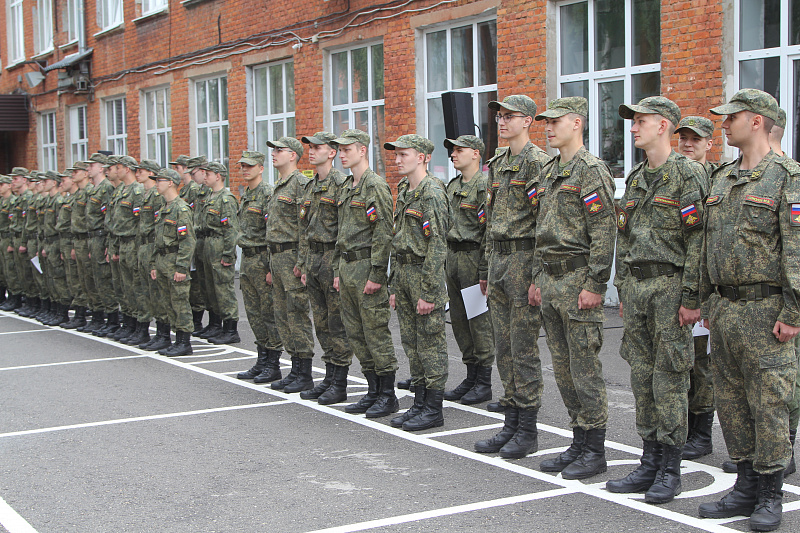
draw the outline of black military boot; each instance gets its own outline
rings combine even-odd
[[[257,345],[257,360],[253,367],[246,371],[240,372],[236,375],[237,379],[247,380],[248,379],[253,379],[263,372],[266,366],[268,355],[267,350],[259,345]]]
[[[15,294],[12,300],[8,310],[13,311],[17,310],[18,309],[23,305],[22,300],[22,296],[18,294]]]
[[[30,299],[26,296],[22,295],[21,298],[21,305],[14,309],[14,313],[18,315],[22,316],[21,313],[27,313],[30,307]]]
[[[784,471],[784,478],[789,475],[795,473],[796,469],[795,457],[794,452],[794,447],[796,439],[797,429],[793,429],[795,430],[790,430],[790,440],[792,448],[792,453],[790,461],[787,467]]]
[[[267,358],[264,370],[259,375],[254,378],[254,383],[259,384],[272,382],[281,379],[282,376],[280,368],[280,362],[279,360],[281,352],[277,350],[267,350]]]
[[[444,426],[443,408],[443,399],[444,391],[440,390],[426,389],[425,396],[425,405],[418,415],[403,423],[402,429],[406,431],[418,431]]]
[[[228,319],[224,321],[222,333],[213,337],[209,337],[208,341],[214,344],[233,344],[241,342],[238,332],[238,321],[236,320]]]
[[[488,403],[486,407],[488,411],[493,412],[502,412],[506,411],[509,407],[498,400],[498,401]]]
[[[624,478],[616,480],[611,480],[606,483],[606,488],[609,492],[620,493],[640,493],[645,492],[651,487],[660,468],[662,457],[662,444],[656,441],[649,441],[645,440],[643,443],[643,453],[640,459],[640,465]]]
[[[58,319],[60,323],[60,316],[61,304],[51,300],[50,311],[46,317],[42,317],[41,324],[49,326],[56,325],[59,323],[52,323]]]
[[[379,382],[377,374],[373,371],[364,371],[364,376],[367,382],[368,387],[367,394],[361,398],[358,402],[345,406],[345,412],[352,414],[363,414],[375,403],[378,398],[378,388]]]
[[[749,516],[754,512],[758,497],[758,490],[759,476],[753,469],[752,463],[742,461],[737,466],[737,478],[732,491],[718,501],[701,504],[698,510],[700,518],[729,518],[735,516]]]
[[[176,331],[176,340],[172,345],[159,353],[168,357],[191,355],[193,351],[190,341],[191,339],[191,332],[186,332]]]
[[[105,313],[101,311],[93,310],[92,317],[91,321],[83,327],[77,328],[77,331],[86,333],[90,333],[97,330],[101,329],[105,324]]]
[[[39,310],[40,306],[40,299],[37,297],[33,297],[29,298],[26,298],[26,302],[27,308],[24,307],[18,310],[18,315],[24,317],[30,317],[35,314]]]
[[[85,319],[86,308],[81,306],[75,308],[75,312],[72,318],[67,323],[62,326],[65,329],[76,329],[86,324],[86,317]]]
[[[501,448],[507,444],[515,434],[519,425],[519,409],[514,407],[510,407],[505,410],[505,420],[504,425],[500,432],[488,439],[477,441],[474,446],[476,452],[483,453],[495,453],[499,452]]]
[[[477,366],[475,383],[469,391],[461,397],[461,403],[465,405],[471,405],[487,401],[492,398],[492,385],[491,380],[492,370],[492,366]]]
[[[386,416],[399,411],[399,402],[396,396],[394,387],[396,374],[394,372],[382,376],[378,376],[378,397],[374,403],[366,411],[366,418],[378,418]]]
[[[135,319],[132,317],[122,312],[121,327],[117,331],[113,333],[108,335],[108,338],[119,341],[119,340],[129,336],[132,333],[135,326]]]
[[[722,465],[722,470],[727,473],[737,473],[737,464],[732,461],[728,460],[729,461],[724,461]]]
[[[681,446],[666,445],[662,444],[662,458],[660,466],[652,485],[645,494],[645,500],[647,503],[658,504],[668,503],[681,493],[682,489],[680,467],[683,450]]]
[[[756,531],[774,531],[780,526],[782,515],[782,498],[783,494],[782,487],[784,475],[783,471],[770,474],[759,474],[758,487],[758,496],[755,509],[751,515],[749,523],[751,530]]]
[[[62,324],[66,324],[69,320],[69,306],[66,304],[58,304],[56,314],[52,320],[47,325],[54,326],[61,326]]]
[[[586,432],[583,428],[577,426],[573,428],[573,440],[571,444],[565,451],[561,453],[555,458],[541,461],[539,469],[544,472],[561,472],[571,463],[577,459],[581,454],[585,440]]]
[[[168,323],[156,321],[157,334],[149,341],[139,346],[142,349],[150,351],[156,351],[163,350],[171,346],[170,327]]]
[[[410,378],[403,380],[397,382],[397,388],[400,389],[409,390],[410,392],[414,392],[414,386],[412,382],[412,378],[408,377]]]
[[[193,310],[192,313],[193,320],[193,324],[194,330],[193,328],[192,336],[197,336],[203,332],[203,326],[202,321],[205,311],[201,310],[197,311]]]
[[[584,443],[579,457],[569,465],[562,470],[562,478],[570,480],[591,478],[596,475],[607,471],[607,464],[604,445],[606,433],[606,428],[594,428],[586,431]]]
[[[425,406],[425,400],[427,392],[426,388],[421,386],[416,388],[415,387],[414,395],[415,394],[412,406],[405,412],[396,417],[392,418],[390,421],[390,426],[397,428],[402,428],[404,423],[415,417],[422,412]]]
[[[0,310],[5,311],[12,311],[18,308],[21,304],[19,295],[14,294],[9,292],[9,296],[4,303],[0,306]]]
[[[41,323],[43,320],[50,312],[51,301],[48,299],[41,299],[40,309],[35,314],[30,317],[33,318]]]
[[[211,337],[215,337],[223,332],[222,325],[222,320],[220,316],[213,312],[209,311],[209,323],[206,328],[202,328],[206,331],[201,331],[198,336],[199,337],[205,339],[210,339]]]
[[[476,364],[466,364],[467,369],[467,373],[466,377],[458,386],[451,390],[444,393],[444,399],[450,401],[459,401],[475,384],[478,367]]]
[[[307,358],[299,359],[297,371],[297,376],[295,380],[284,387],[283,392],[288,393],[294,393],[309,390],[313,388],[314,384],[312,376],[312,367],[313,359]]]
[[[335,366],[331,363],[325,363],[326,373],[324,379],[311,389],[303,391],[299,394],[302,399],[318,399],[331,385]]]
[[[499,453],[501,458],[508,459],[517,459],[526,457],[529,454],[538,451],[538,430],[536,425],[538,413],[538,409],[529,409],[519,409],[519,425],[516,432],[509,442],[501,448]]]
[[[298,367],[300,359],[294,355],[291,359],[291,369],[288,375],[280,380],[272,382],[270,387],[275,390],[283,390],[287,385],[291,383],[297,378],[298,372]]]
[[[339,366],[333,365],[333,372],[330,387],[323,393],[319,397],[317,401],[322,405],[330,405],[340,403],[347,400],[347,379],[349,370],[349,366]]]
[[[149,331],[150,321],[146,322],[138,322],[134,334],[128,337],[125,343],[129,345],[136,346],[148,343],[151,339]]]
[[[683,447],[682,458],[686,460],[694,460],[712,453],[713,449],[712,444],[712,428],[714,416],[713,410],[711,413],[693,414],[693,419],[694,425],[686,442]]]
[[[120,318],[119,311],[113,311],[106,314],[106,322],[103,327],[98,329],[91,332],[92,335],[103,338],[106,337],[115,332],[120,328]]]
[[[4,304],[7,298],[7,291],[6,287],[2,286],[0,286],[0,309],[2,308],[2,304]]]

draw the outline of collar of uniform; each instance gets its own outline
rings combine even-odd
[[[319,174],[315,173],[313,180],[313,192],[317,192],[328,191],[329,185],[332,181],[330,173],[322,180],[319,179]]]
[[[739,157],[735,166],[736,170],[735,176],[737,180],[736,186],[741,182],[750,182],[759,180],[763,176],[766,171],[768,166],[779,156],[773,151],[771,150],[750,172],[748,176],[744,177],[739,177],[739,167],[741,163],[742,157]]]
[[[477,186],[476,184],[478,180],[476,179],[481,173],[480,168],[472,177],[468,182],[463,182],[463,175],[459,175],[459,179],[458,184],[459,188],[456,192],[457,195],[465,198],[470,196],[472,192]]]
[[[522,167],[521,163],[527,160],[527,156],[533,150],[533,143],[529,140],[528,140],[522,151],[516,156],[513,163],[509,162],[512,156],[510,147],[502,156],[498,170],[505,171],[509,170],[517,173]]]
[[[276,183],[274,187],[276,191],[279,187],[281,187],[291,180],[297,174],[301,175],[302,177],[302,173],[298,170],[300,169],[296,169],[283,179],[281,179]]]

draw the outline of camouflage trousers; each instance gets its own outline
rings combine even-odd
[[[153,318],[160,322],[168,323],[168,318],[164,301],[159,289],[159,284],[157,280],[153,280],[150,274],[150,267],[151,261],[155,247],[155,244],[149,242],[140,245],[137,252],[138,266],[136,273],[140,292],[144,295],[143,300],[144,306],[138,318],[138,322],[145,322],[149,323]]]
[[[342,317],[350,347],[358,359],[363,372],[374,372],[380,376],[396,372],[398,367],[392,339],[388,324],[390,319],[389,296],[387,287],[383,286],[376,292],[368,295],[363,292],[372,267],[370,259],[362,259],[349,262],[340,261],[339,281]]]
[[[41,250],[40,241],[36,238],[28,240],[27,247],[27,259],[31,266],[32,282],[30,291],[30,295],[34,297],[39,297],[43,299],[48,299],[49,297],[45,280],[46,262],[40,255]],[[34,257],[38,259],[39,266],[38,270],[33,264]]]
[[[270,270],[272,275],[275,319],[280,338],[285,350],[290,356],[302,359],[312,359],[314,354],[314,348],[308,298],[306,288],[294,274],[293,269],[296,263],[297,250],[288,250],[278,253],[272,253],[270,257]]]
[[[276,324],[274,309],[274,287],[266,283],[267,266],[269,255],[266,251],[249,257],[243,254],[240,267],[240,287],[242,294],[245,311],[257,345],[269,350],[281,351],[283,348]]]
[[[7,289],[14,294],[20,294],[22,290],[14,257],[14,252],[8,252],[8,247],[12,245],[12,240],[9,238],[3,238],[0,242],[0,265],[3,270]]]
[[[603,324],[604,316],[602,306],[586,310],[578,309],[578,298],[586,279],[588,267],[583,267],[558,278],[543,272],[538,280],[542,298],[542,320],[546,333],[547,344],[552,355],[553,368],[557,384],[570,418],[570,428],[579,427],[586,430],[606,428],[608,420],[608,401],[599,353],[603,343]]]
[[[689,373],[694,357],[691,326],[680,327],[678,314],[681,303],[681,275],[657,277],[638,281],[630,275],[619,292],[624,312],[623,317],[624,331],[620,351],[621,357],[631,365],[631,384],[635,398],[637,431],[643,440],[654,441],[673,446],[683,446],[687,438]]]
[[[239,317],[238,310],[238,303],[235,291],[235,268],[233,264],[226,267],[221,264],[223,240],[215,236],[204,239],[203,250],[203,282],[205,286],[205,299],[210,309],[214,311],[224,320],[231,320],[238,321]]]
[[[454,252],[449,250],[446,261],[447,286],[450,305],[450,315],[452,330],[462,355],[462,363],[490,367],[494,364],[494,343],[491,318],[489,313],[484,313],[468,320],[461,290],[479,283],[478,263],[480,250]]]
[[[88,244],[92,260],[93,276],[97,293],[97,300],[99,307],[94,309],[105,312],[113,312],[117,310],[118,306],[113,283],[111,266],[109,262],[106,258],[106,250],[105,237],[93,237],[88,240]]]
[[[702,414],[714,412],[714,393],[711,369],[710,355],[707,350],[709,335],[703,335],[694,337],[694,347],[695,357],[694,364],[690,372],[689,405],[689,412],[693,414]]]
[[[76,256],[76,264],[80,283],[83,295],[85,295],[85,306],[93,309],[99,309],[99,303],[96,292],[93,274],[93,268],[92,261],[89,257],[89,249],[87,239],[76,239],[73,244]]]
[[[72,301],[72,305],[76,307],[88,307],[88,302],[87,297],[83,289],[76,259],[72,259],[73,243],[69,241],[62,240],[62,247],[65,264],[65,268],[67,277],[67,283]]]
[[[497,367],[504,389],[504,396],[499,400],[503,405],[525,409],[540,409],[543,386],[538,340],[541,323],[540,308],[528,305],[528,289],[532,282],[533,251],[515,251],[510,254],[491,253],[489,260],[488,285],[488,302],[493,326]]]
[[[157,277],[158,289],[165,307],[167,320],[173,331],[178,332],[191,332],[193,328],[191,306],[189,302],[189,296],[191,276],[187,275],[186,279],[181,282],[174,281],[176,253],[158,254],[155,261]]]
[[[788,404],[792,398],[797,366],[793,342],[780,343],[771,332],[783,307],[783,296],[777,295],[758,301],[734,302],[713,294],[709,301],[709,312],[712,351],[711,358],[717,413],[730,457],[734,462],[751,461],[756,472],[768,474],[785,469],[791,457],[791,447],[789,439],[789,413]]]
[[[800,420],[800,335],[794,338],[795,352],[797,359],[797,366],[798,370],[796,374],[796,378],[793,390],[793,397],[788,406],[789,412],[789,417],[790,429],[796,430],[798,427],[798,423]]]
[[[113,290],[115,297],[115,301],[120,308],[125,299],[125,295],[122,283],[122,276],[119,264],[119,261],[115,261],[112,259],[110,263],[111,267],[111,271]]]
[[[0,287],[8,289],[13,293],[13,290],[11,290],[8,281],[6,272],[5,261],[6,252],[8,244],[8,239],[4,237],[0,236]],[[0,298],[4,295],[0,294]]]
[[[350,366],[354,354],[350,348],[341,315],[341,302],[339,293],[333,288],[333,270],[331,262],[334,254],[334,250],[329,250],[323,253],[311,253],[307,264],[306,285],[314,322],[315,333],[323,352],[322,361],[339,366]]]
[[[13,255],[14,266],[17,272],[20,290],[20,294],[28,297],[32,296],[33,273],[32,273],[33,267],[29,260],[28,253],[19,252],[19,246],[27,246],[27,242],[23,242],[20,238],[13,239],[13,246],[14,250]]]
[[[137,245],[134,238],[128,241],[120,243],[119,256],[120,279],[123,292],[124,292],[124,299],[120,302],[123,313],[138,319],[144,306],[144,295],[139,292],[139,287],[137,275],[138,266]]]
[[[47,277],[50,295],[51,299],[55,302],[63,304],[70,304],[70,296],[67,284],[65,262],[62,256],[60,242],[56,238],[55,242],[49,243],[45,243],[44,249],[46,257],[48,277]]]
[[[190,292],[190,301],[193,311],[203,311],[207,309],[205,298],[205,294],[204,281],[205,277],[203,263],[203,252],[205,239],[201,238],[197,238],[193,262],[195,270],[192,272],[192,276]]]
[[[448,376],[448,361],[445,328],[445,314],[444,305],[433,310],[430,314],[420,316],[417,312],[417,303],[420,298],[423,274],[421,265],[399,265],[394,265],[392,288],[395,294],[395,308],[398,315],[402,345],[409,360],[410,371],[413,384],[432,390],[444,390]]]

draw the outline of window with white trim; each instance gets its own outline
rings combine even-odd
[[[267,154],[267,160],[271,161],[270,150],[266,145],[267,140],[276,140],[283,136],[295,137],[295,105],[293,60],[253,67],[252,72],[252,115],[254,119],[254,149]],[[273,169],[269,175],[265,165],[265,177],[271,176],[273,184],[277,177],[277,170]]]
[[[78,161],[85,161],[88,157],[88,137],[87,106],[83,105],[69,108],[69,136],[71,165]]]
[[[46,170],[58,171],[57,154],[57,141],[56,116],[56,112],[49,112],[40,114],[41,162],[41,169]]]
[[[25,61],[24,40],[23,0],[8,0],[7,4],[6,28],[8,39],[8,45],[7,56],[9,65]]]
[[[197,154],[206,156],[208,160],[220,162],[227,167],[229,155],[228,146],[228,127],[227,77],[223,76],[195,81],[196,131]]]
[[[167,168],[171,155],[172,132],[171,128],[170,93],[169,87],[146,90],[143,94],[144,108],[144,118],[145,150],[146,158],[158,161],[161,166]]]
[[[660,59],[661,49],[660,26],[660,0],[582,0],[557,3],[557,17],[558,97],[583,96],[589,100],[589,115],[586,131],[589,151],[603,159],[611,168],[616,182],[617,194],[621,195],[624,190],[624,176],[642,156],[641,151],[634,148],[632,136],[628,132],[629,127],[617,112],[621,103],[635,103],[645,97],[660,94]]]
[[[446,182],[455,177],[456,173],[449,161],[447,150],[443,147],[445,128],[441,95],[448,91],[468,93],[472,96],[473,113],[477,127],[474,133],[482,138],[487,148],[485,156],[494,154],[497,144],[497,129],[488,105],[489,101],[497,100],[497,47],[496,20],[492,18],[468,23],[461,21],[449,27],[429,29],[424,34],[424,66],[427,136],[436,145],[428,170]]]
[[[41,54],[53,50],[53,9],[52,0],[38,0],[37,4],[35,22],[36,26],[35,37],[35,54]]]
[[[369,152],[370,167],[380,175],[385,176],[385,168],[383,144],[385,140],[384,85],[383,43],[373,43],[330,53],[331,119],[333,133],[338,134],[347,129],[359,129],[370,134],[371,142],[368,148]]]
[[[123,23],[124,19],[123,10],[123,0],[97,0],[97,23],[101,30],[101,31],[115,27]]]
[[[105,118],[106,140],[107,150],[115,154],[122,155],[127,154],[126,100],[124,97],[105,101]]]
[[[787,113],[787,124],[781,148],[791,157],[797,159],[800,155],[800,70],[800,0],[736,0],[734,6],[735,28],[735,72],[737,88],[756,88],[772,94]]]
[[[163,10],[167,5],[167,0],[141,0],[141,16],[145,16]]]
[[[78,42],[83,34],[84,28],[83,1],[81,0],[67,0],[66,6],[65,23],[68,36],[68,43]]]

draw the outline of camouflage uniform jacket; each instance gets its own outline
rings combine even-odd
[[[104,179],[101,183],[95,186],[88,198],[86,211],[87,227],[89,232],[105,229],[105,220],[107,211],[115,188],[108,179]]]
[[[619,289],[630,274],[629,267],[657,263],[666,263],[683,269],[681,305],[688,309],[699,309],[699,267],[704,235],[703,229],[703,183],[705,179],[705,171],[700,163],[691,160],[673,151],[664,164],[651,174],[652,182],[648,188],[645,176],[647,161],[640,163],[629,174],[626,180],[626,190],[617,209],[617,226],[616,273],[614,284]]]
[[[48,198],[44,220],[43,219],[42,232],[44,237],[54,237],[59,235],[59,231],[57,225],[61,205],[64,201],[64,197],[59,193]]]
[[[196,242],[192,211],[182,198],[177,198],[171,202],[166,204],[161,208],[155,227],[155,252],[152,256],[150,266],[151,270],[155,269],[156,261],[159,255],[169,253],[169,248],[177,246],[177,250],[175,258],[175,272],[188,275]]]
[[[72,212],[75,198],[75,195],[68,194],[66,195],[61,195],[61,200],[58,206],[56,228],[60,235],[60,239],[62,250],[66,252],[71,249],[73,244],[71,229]],[[69,259],[66,253],[65,254],[65,259]]]
[[[205,214],[205,203],[209,196],[211,195],[212,191],[209,187],[198,185],[195,199],[193,203],[193,207],[190,205],[193,210],[195,229],[200,230]]]
[[[705,302],[717,285],[738,287],[755,284],[767,284],[783,288],[784,306],[778,317],[779,321],[792,326],[800,326],[800,264],[797,259],[800,255],[800,166],[792,160],[771,152],[750,171],[739,171],[740,159],[721,166],[714,173],[711,191],[706,201],[706,241],[702,267],[702,297]]]
[[[467,182],[463,182],[463,176],[459,175],[447,184],[446,191],[450,206],[451,217],[447,238],[448,242],[480,244],[480,259],[478,270],[480,279],[487,279],[488,267],[485,250],[486,246],[486,212],[487,176],[479,171]]]
[[[269,244],[292,243],[299,243],[301,227],[301,222],[305,217],[307,208],[304,204],[305,187],[310,183],[310,179],[303,175],[299,170],[295,170],[284,178],[279,180],[275,185],[273,194],[269,200],[267,211],[269,216],[266,222],[266,237]]]
[[[223,188],[219,191],[212,192],[205,198],[203,208],[201,224],[197,230],[201,228],[207,232],[207,238],[214,237],[221,237],[222,242],[221,255],[220,259],[227,263],[234,263],[236,259],[236,245],[239,231],[238,210],[238,203],[236,198],[227,188]]]
[[[192,180],[187,184],[182,186],[179,192],[179,197],[184,200],[190,209],[194,209],[196,201],[201,190],[201,186]]]
[[[41,210],[45,199],[41,194],[37,193],[30,198],[26,211],[24,235],[27,240],[38,239],[39,227],[39,219]]]
[[[76,192],[72,212],[71,225],[73,234],[85,235],[88,231],[86,215],[86,209],[89,197],[93,189],[93,185],[89,183],[83,189],[79,188]]]
[[[27,190],[19,196],[17,196],[12,208],[12,214],[10,228],[15,237],[17,234],[24,236],[25,224],[27,215],[28,205],[32,199],[33,193],[29,190]]]
[[[119,249],[119,241],[112,231],[114,215],[117,208],[119,199],[124,188],[124,184],[119,183],[112,191],[105,213],[104,222],[104,226],[107,232],[106,241],[107,249],[109,256],[118,254]]]
[[[539,195],[539,214],[537,219],[534,276],[543,268],[542,261],[560,261],[576,256],[585,256],[589,267],[587,277],[581,288],[596,294],[605,294],[614,256],[616,227],[613,202],[615,186],[609,168],[583,146],[562,169],[560,156],[553,158],[543,169],[544,177]]]
[[[353,175],[348,176],[341,189],[338,203],[339,231],[333,262],[334,276],[338,278],[341,253],[370,249],[371,270],[367,280],[384,286],[387,281],[387,273],[392,237],[392,220],[393,204],[391,191],[385,179],[370,169],[366,169],[357,186],[353,184]]]
[[[336,168],[331,168],[328,174],[324,180],[320,180],[317,173],[306,188],[303,203],[305,210],[304,216],[301,220],[300,251],[298,255],[298,266],[302,269],[308,259],[310,252],[309,241],[317,243],[335,243],[338,236],[338,213],[337,206],[341,189],[346,179],[345,175]]]
[[[154,236],[155,226],[161,210],[165,205],[165,200],[158,192],[155,186],[145,190],[141,197],[140,204],[138,234],[139,242],[143,244],[149,242]]]
[[[274,191],[272,186],[263,180],[259,185],[252,189],[246,187],[242,195],[239,210],[239,217],[240,231],[238,239],[238,245],[243,248],[264,246],[268,244],[266,236],[266,227],[269,214],[267,207]]]
[[[3,239],[11,237],[11,233],[10,226],[11,228],[12,211],[16,197],[12,194],[5,198],[0,198],[0,239]],[[0,251],[0,252],[4,252],[4,250]]]
[[[119,194],[112,220],[111,231],[118,237],[131,237],[137,234],[141,204],[141,199],[144,192],[144,188],[139,182],[134,182],[129,185],[125,185]]]

